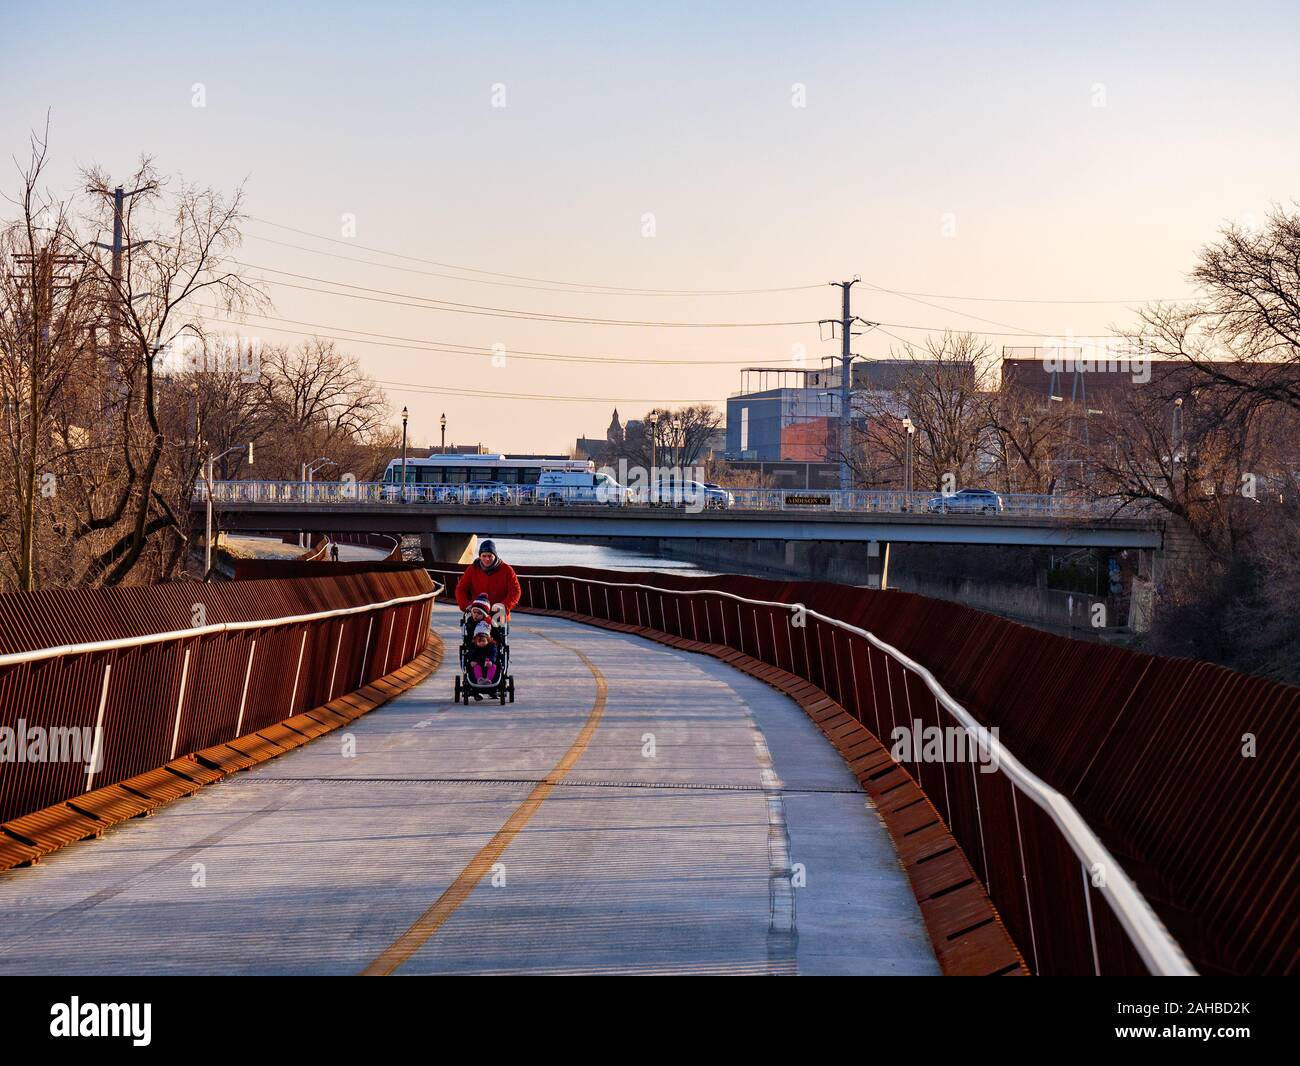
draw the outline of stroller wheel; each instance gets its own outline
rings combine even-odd
[[[455,677],[454,694],[455,700],[458,704],[461,700],[462,690],[462,684],[460,676]]]

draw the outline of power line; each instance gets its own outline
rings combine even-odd
[[[1018,325],[990,319],[955,309],[942,306],[917,297],[892,290],[885,289],[870,282],[864,282],[876,291],[899,297],[921,305],[947,313],[954,314],[988,324],[995,325],[1008,329],[1017,330],[1023,328]]]
[[[389,387],[395,391],[422,394],[450,395],[498,399],[590,403],[618,403],[629,404],[650,403],[683,405],[716,404],[717,400],[704,399],[660,398],[653,401],[644,396],[630,397],[606,397],[576,396],[564,394],[542,394],[518,393],[468,389],[451,386],[443,387],[376,379],[376,384]]]
[[[588,316],[569,316],[436,300],[283,271],[273,268],[231,260],[238,265],[346,289],[357,289],[361,293],[385,293],[385,296],[361,295],[264,278],[257,280],[280,287],[401,307],[529,321],[538,321],[590,325],[605,325],[654,328],[783,328],[818,324],[816,320],[802,320],[759,322],[694,322],[608,319]],[[1020,337],[1061,338],[1066,332],[1003,331],[975,330],[960,327],[881,322],[877,324],[897,329],[935,333],[954,332],[968,332],[991,337]],[[1069,330],[1074,337],[1099,336],[1104,334],[1076,334]]]
[[[392,305],[515,320],[634,327],[665,328],[779,328],[817,324],[814,320],[802,320],[759,322],[694,322],[597,318],[593,316],[574,316],[440,300],[306,275],[231,259],[234,264],[256,270],[364,293],[382,295],[359,295],[347,292],[338,292],[264,278],[258,280],[281,287]]]
[[[656,296],[712,296],[753,295],[815,290],[823,287],[820,283],[741,289],[665,289],[603,285],[598,283],[574,282],[494,271],[419,257],[324,235],[252,215],[243,215],[250,221],[328,243],[421,264],[519,282],[528,282],[557,287],[543,291],[570,291],[598,295]],[[1175,304],[1197,302],[1193,297],[1169,298],[1118,298],[1092,299],[973,296],[901,290],[866,281],[872,288],[895,296],[977,302],[1059,305],[1127,305],[1157,303]],[[257,234],[245,234],[256,239],[294,249],[394,270],[403,268],[280,241]],[[468,282],[492,284],[475,279],[423,271],[406,271]],[[167,195],[180,195],[162,188]]]
[[[365,343],[400,349],[489,356],[499,354],[499,349],[365,331],[243,311],[241,317],[252,318],[268,323],[278,323],[306,327],[310,332],[269,325],[264,328],[301,336],[314,336],[346,343]],[[544,361],[652,366],[696,366],[759,365],[766,363],[785,363],[785,358],[765,360],[752,358],[728,359],[656,359],[635,357],[543,352],[509,348],[506,352],[508,357]],[[231,321],[206,312],[224,313],[218,308],[199,308],[206,320],[223,325],[240,326],[244,323]],[[356,337],[339,337],[337,333],[356,334]]]
[[[255,233],[243,235],[270,244],[327,257],[389,270],[474,284],[548,292],[608,296],[649,297],[738,296],[803,291],[822,287],[818,285],[728,290],[644,290],[616,288],[573,287],[577,283],[551,282],[536,284],[469,277],[449,273],[424,270],[371,260],[277,240]]]
[[[1175,298],[1107,299],[1068,299],[992,297],[940,294],[906,291],[893,289],[866,282],[871,287],[890,294],[905,297],[921,297],[962,301],[1006,303],[1039,304],[1070,304],[1087,305],[1167,303],[1172,304],[1193,303],[1197,300],[1191,297]]]
[[[820,288],[819,284],[747,289],[664,289],[612,286],[595,283],[579,283],[492,271],[412,256],[354,242],[325,236],[247,214],[249,220],[333,244],[442,268],[516,281],[531,282],[582,289],[597,290],[603,293],[629,295],[684,296],[707,295],[744,295],[806,290]]]

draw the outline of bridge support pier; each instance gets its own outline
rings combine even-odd
[[[888,542],[871,541],[867,542],[867,587],[874,589],[888,589],[889,554],[890,546]]]
[[[461,533],[434,533],[421,534],[420,541],[423,559],[426,563],[439,562],[468,564],[473,561],[477,554],[477,535]]]

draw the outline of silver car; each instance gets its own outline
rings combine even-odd
[[[931,513],[997,513],[1005,510],[1005,505],[1001,496],[992,490],[972,488],[965,488],[955,493],[942,495],[931,498],[927,503],[927,510]]]

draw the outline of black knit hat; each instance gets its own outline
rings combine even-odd
[[[478,552],[480,555],[485,552],[491,553],[494,557],[498,557],[494,541],[490,539],[485,539],[479,543]]]

